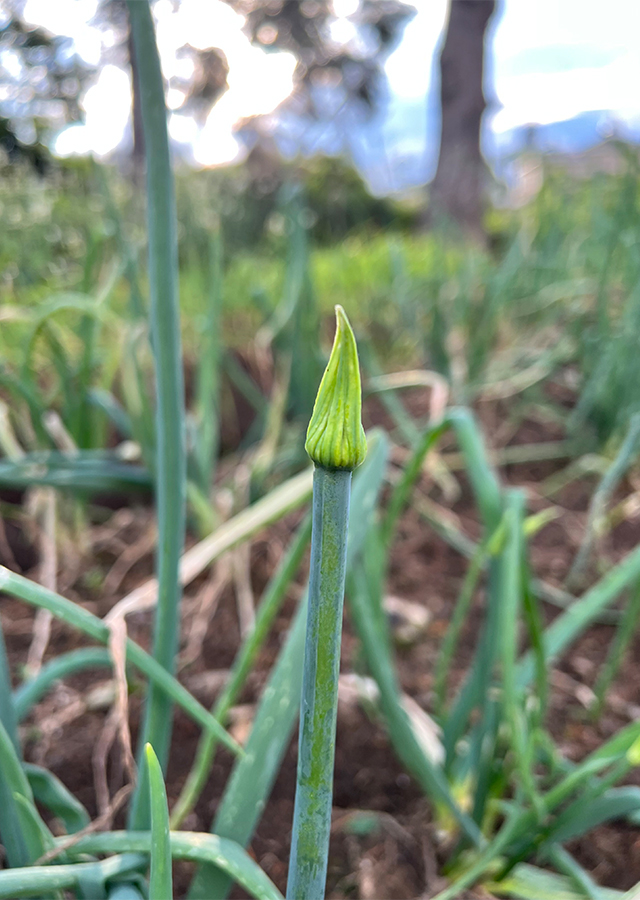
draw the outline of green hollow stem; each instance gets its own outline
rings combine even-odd
[[[296,793],[287,892],[287,900],[320,900],[324,897],[330,832],[342,618],[346,569],[346,559],[351,473],[346,470],[330,470],[317,466],[314,473],[309,603],[305,648]]]
[[[141,107],[147,169],[147,212],[149,243],[150,316],[157,393],[155,473],[158,526],[157,573],[159,588],[154,627],[153,657],[172,675],[178,646],[180,611],[179,564],[185,530],[186,468],[184,395],[178,298],[178,270],[175,195],[169,148],[163,81],[150,6],[147,0],[129,0],[128,7],[141,93]],[[150,684],[139,742],[139,756],[147,742],[151,743],[163,768],[167,762],[172,729],[172,703],[166,694]],[[143,765],[130,808],[130,826],[137,829],[148,827],[147,770]]]
[[[287,589],[299,566],[311,534],[311,520],[309,516],[301,525],[295,538],[267,588],[258,609],[254,627],[239,651],[226,684],[212,709],[212,714],[220,723],[224,722],[230,709],[240,693],[257,655],[282,604]],[[171,828],[177,829],[194,806],[209,776],[218,742],[216,736],[209,732],[202,735],[198,745],[193,765],[171,815]]]

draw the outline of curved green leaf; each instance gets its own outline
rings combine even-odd
[[[173,900],[169,818],[166,791],[161,766],[151,745],[147,743],[145,747],[145,754],[148,770],[150,802],[151,833],[150,880],[149,884],[150,896],[156,900]]]
[[[226,872],[249,893],[260,900],[282,900],[282,895],[268,877],[246,851],[233,841],[209,834],[189,832],[170,832],[171,854],[174,859],[182,859],[211,864]],[[136,832],[116,831],[102,834],[90,835],[80,840],[68,851],[69,855],[123,853],[134,852],[151,853],[151,834],[147,832]]]

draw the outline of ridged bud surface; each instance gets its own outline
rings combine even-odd
[[[337,325],[332,351],[319,387],[307,433],[305,448],[312,461],[323,468],[353,470],[363,462],[367,451],[366,439],[361,419],[362,408],[361,383],[355,337],[343,308],[337,304],[335,308]]]

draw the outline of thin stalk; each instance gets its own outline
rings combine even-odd
[[[351,480],[351,472],[347,470],[328,470],[318,466],[314,472],[313,521],[309,591],[309,603],[302,696],[297,782],[287,896],[291,900],[320,900],[324,897],[331,816],[338,683],[344,589],[346,569],[347,529]]]
[[[311,555],[309,585],[309,605],[305,646],[296,794],[287,893],[288,900],[320,900],[324,897],[330,833],[342,617],[346,570],[351,473],[365,458],[367,446],[361,419],[361,387],[355,338],[342,307],[336,306],[337,326],[332,352],[319,388],[307,434],[305,449],[315,464],[313,493]]]
[[[489,456],[481,433],[472,412],[465,408],[453,408],[448,411],[447,420],[454,430],[463,456],[466,461],[466,471],[487,533],[491,533],[499,524],[502,514],[502,500],[500,484],[494,469],[489,461]]]
[[[636,548],[625,557],[598,582],[544,630],[544,654],[548,666],[602,613],[623,590],[640,578],[640,548]],[[517,678],[522,685],[526,685],[535,675],[535,661],[532,653],[528,652],[519,660],[517,668]]]
[[[167,119],[162,75],[149,2],[129,0],[128,7],[139,79],[147,172],[150,291],[151,298],[150,319],[157,392],[156,425],[156,498],[158,522],[157,570],[159,587],[154,629],[153,656],[170,674],[174,672],[179,632],[180,610],[179,562],[184,539],[185,523],[186,471],[184,394],[181,353],[177,279],[178,271],[175,198],[167,129]],[[154,685],[150,685],[139,742],[140,753],[147,742],[152,744],[162,767],[166,766],[172,729],[172,702]],[[146,801],[147,767],[141,767],[141,775],[131,804],[130,825],[138,830],[149,824],[149,810]]]
[[[64,824],[67,834],[74,834],[90,825],[90,818],[85,808],[54,774],[48,770],[31,763],[23,763],[23,768],[36,803],[52,813]]]
[[[148,770],[150,807],[151,833],[149,889],[150,897],[154,900],[172,900],[173,895],[169,817],[166,790],[161,767],[151,745],[147,744],[145,748],[146,761]]]
[[[506,494],[504,519],[506,527],[506,540],[502,558],[501,575],[499,587],[502,613],[499,636],[502,673],[502,692],[505,722],[510,730],[510,742],[519,774],[520,786],[535,809],[540,806],[533,772],[530,763],[528,727],[525,723],[521,688],[516,677],[519,632],[518,627],[522,603],[524,553],[523,526],[525,498],[523,492],[517,489],[510,489]]]
[[[298,716],[301,697],[308,596],[306,590],[291,625],[284,645],[265,685],[245,748],[245,754],[240,765],[235,764],[222,796],[210,829],[212,833],[235,841],[242,846],[248,846],[266,804]],[[388,454],[387,442],[381,432],[369,434],[369,449],[366,460],[354,477],[350,501],[350,517],[347,547],[347,569],[352,566],[368,540],[374,520]],[[229,877],[214,867],[204,865],[196,874],[188,892],[188,898],[214,897],[221,900],[227,897],[232,883]]]

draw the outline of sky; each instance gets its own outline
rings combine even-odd
[[[489,33],[485,89],[489,102],[485,130],[488,140],[500,142],[501,137],[527,125],[547,125],[593,111],[605,111],[611,119],[638,129],[640,125],[640,51],[640,0],[533,0],[502,0]],[[179,110],[185,95],[175,87],[169,90],[170,132],[175,140],[191,146],[195,163],[214,166],[240,158],[243,148],[234,135],[234,127],[243,117],[270,112],[290,94],[295,61],[291,54],[253,48],[242,31],[243,19],[221,0],[181,0],[177,14],[170,0],[159,0],[155,7],[158,43],[166,76],[189,77],[189,60],[175,58],[176,49],[187,41],[197,48],[221,46],[229,61],[229,90],[219,99],[202,128]],[[429,157],[429,148],[437,148],[437,115],[426,116],[437,107],[437,69],[434,55],[441,41],[447,13],[447,0],[413,0],[418,12],[406,27],[401,43],[385,64],[390,88],[387,107],[373,126],[381,130],[396,159]],[[105,157],[120,143],[127,125],[130,105],[129,73],[109,64],[82,98],[86,121],[59,134],[54,150],[61,155],[91,152]],[[100,40],[88,23],[98,0],[27,0],[24,17],[55,32],[70,35],[86,61],[96,62],[100,55]],[[333,0],[336,19],[331,30],[336,39],[348,39],[353,27],[348,19],[358,0]]]

